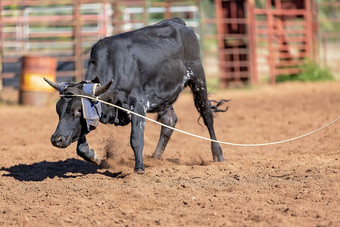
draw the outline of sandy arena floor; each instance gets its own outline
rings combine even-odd
[[[152,123],[147,123],[146,129],[144,154],[146,169],[145,175],[133,174],[133,153],[129,144],[130,127],[116,127],[109,125],[101,125],[87,137],[90,146],[103,156],[107,153],[112,154],[107,161],[111,168],[101,169],[77,158],[75,144],[65,149],[54,148],[49,140],[56,127],[58,119],[54,106],[39,108],[2,104],[0,110],[0,225],[31,226],[84,226],[88,225],[109,226],[275,226],[340,226],[340,145],[339,140],[340,122],[322,131],[307,138],[285,144],[264,147],[246,148],[234,147],[222,145],[226,161],[222,163],[213,163],[209,143],[174,132],[162,160],[154,160],[150,157],[157,143],[160,127]],[[259,143],[290,138],[313,130],[337,118],[340,114],[340,82],[309,84],[298,83],[242,90],[226,90],[210,96],[214,99],[223,98],[232,99],[228,112],[218,114],[215,119],[215,127],[218,139],[238,143]],[[182,95],[174,107],[179,119],[176,127],[204,136],[208,135],[207,129],[197,124],[198,115],[194,107],[191,95],[187,92]],[[5,100],[9,96],[6,91],[0,92],[0,97]]]

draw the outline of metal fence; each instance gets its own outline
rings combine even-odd
[[[299,73],[300,67],[306,58],[314,59],[316,39],[312,16],[313,12],[314,1],[308,0],[264,0],[256,2],[252,0],[216,0],[216,10],[218,33],[220,76],[224,84],[235,81],[239,81],[255,83],[262,79],[268,80],[273,84],[278,75],[286,75]]]
[[[101,38],[111,35],[139,28],[156,22],[162,19],[177,16],[183,18],[186,22],[199,36],[200,32],[199,24],[200,14],[198,1],[191,1],[183,0],[156,2],[157,1],[135,0],[116,1],[114,0],[69,0],[57,1],[53,0],[45,1],[35,1],[23,0],[14,2],[3,0],[0,3],[0,50],[4,67],[1,75],[3,79],[17,83],[20,73],[21,58],[26,55],[53,56],[58,59],[58,64],[57,79],[63,80],[67,77],[79,81],[84,73],[89,55],[89,51],[92,45]]]
[[[206,72],[209,77],[219,78],[224,86],[229,82],[238,81],[252,83],[263,81],[274,83],[277,76],[298,73],[305,59],[309,58],[320,62],[325,66],[329,67],[333,73],[340,77],[340,55],[336,54],[340,51],[340,2],[328,2],[322,1],[317,4],[315,0],[206,0],[124,0],[34,0],[0,0],[0,60],[4,66],[1,76],[5,81],[18,81],[22,55],[55,56],[58,60],[58,68],[57,77],[59,81],[68,78],[80,81],[84,73],[91,46],[101,38],[118,33],[140,28],[159,21],[165,18],[180,17],[194,30],[200,39]]]

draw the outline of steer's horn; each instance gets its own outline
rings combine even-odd
[[[60,84],[59,84],[55,82],[51,81],[44,77],[43,79],[51,86],[58,91],[59,91]]]
[[[109,83],[104,86],[97,86],[97,87],[94,94],[96,96],[98,96],[102,94],[108,90],[112,84],[113,82],[113,81],[112,79]]]

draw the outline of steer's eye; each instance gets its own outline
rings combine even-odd
[[[74,113],[75,117],[80,118],[82,114],[82,109],[80,108],[78,109],[76,109]]]

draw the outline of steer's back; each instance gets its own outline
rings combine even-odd
[[[141,29],[136,30],[130,33],[123,34],[124,39],[130,41],[133,48],[135,52],[133,52],[143,59],[153,59],[152,55],[161,61],[162,61],[166,58],[176,59],[180,59],[184,61],[189,60],[196,59],[200,57],[200,52],[199,43],[197,38],[195,34],[190,28],[186,26],[185,22],[179,18],[170,19],[164,20],[154,25],[149,26]]]

